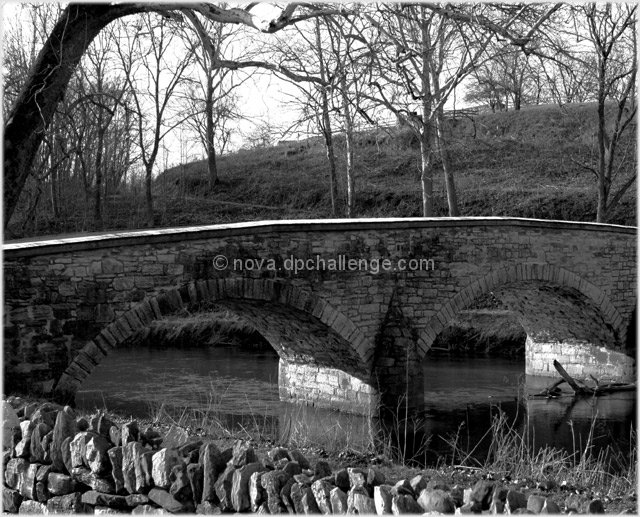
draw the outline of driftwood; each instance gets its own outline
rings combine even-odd
[[[596,383],[595,387],[589,386],[582,382],[571,377],[557,360],[553,360],[554,367],[562,378],[558,380],[541,392],[533,396],[536,397],[557,397],[560,393],[559,386],[566,382],[572,388],[575,396],[598,396],[603,394],[627,391],[634,391],[636,388],[636,383],[614,383],[600,384],[598,380],[592,376],[591,377]]]

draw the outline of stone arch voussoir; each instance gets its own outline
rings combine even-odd
[[[371,353],[367,348],[364,336],[351,320],[325,300],[305,289],[280,281],[268,279],[234,278],[217,279],[193,281],[181,286],[148,298],[130,309],[110,323],[82,348],[60,378],[54,390],[59,399],[70,399],[82,383],[110,352],[152,322],[187,309],[197,308],[201,303],[229,299],[238,299],[275,302],[314,316],[337,334],[353,347],[355,353],[368,368],[371,358]]]
[[[437,337],[459,311],[463,309],[481,295],[488,293],[504,284],[522,281],[538,281],[547,282],[574,289],[582,294],[593,303],[603,317],[605,321],[609,323],[616,332],[623,333],[623,318],[602,290],[569,270],[548,264],[531,263],[495,269],[479,279],[475,280],[459,291],[443,304],[439,310],[430,320],[428,325],[421,333],[418,339],[420,357],[424,357]]]

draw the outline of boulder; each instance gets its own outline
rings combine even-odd
[[[603,504],[601,500],[599,499],[595,499],[591,501],[590,501],[588,505],[587,506],[586,513],[591,514],[603,514],[605,513],[605,509]]]
[[[71,477],[75,480],[86,485],[94,490],[104,493],[111,494],[115,493],[115,486],[112,478],[101,478],[92,473],[88,468],[80,467],[72,468]]]
[[[98,476],[104,475],[108,473],[113,469],[109,457],[108,452],[111,447],[111,444],[105,436],[99,434],[90,437],[86,444],[85,451],[85,464],[89,467],[92,472]]]
[[[261,480],[263,473],[262,471],[258,471],[253,473],[250,477],[249,484],[249,495],[251,507],[251,511],[255,513],[264,501],[266,503],[267,498],[265,489],[262,487]]]
[[[112,425],[110,429],[109,430],[109,439],[113,445],[117,447],[121,445],[121,433],[120,428],[116,425]]]
[[[392,496],[391,511],[394,515],[417,514],[423,514],[423,509],[416,501],[413,496],[405,494],[396,494]]]
[[[231,497],[232,508],[237,512],[242,512],[251,508],[251,502],[249,490],[249,484],[251,476],[255,473],[260,472],[265,470],[264,466],[259,462],[255,462],[244,465],[234,471],[232,480]]]
[[[59,450],[62,464],[64,468],[60,469],[57,468],[55,463],[53,464],[56,471],[71,473],[72,469],[73,469],[71,457],[71,445],[72,437],[67,436],[62,442]],[[51,446],[52,450],[52,459],[55,449],[55,439]]]
[[[298,483],[294,483],[291,488],[290,495],[294,507],[295,513],[300,514],[309,515],[313,514],[313,515],[321,513],[321,511],[318,506],[316,500],[310,487],[302,485]]]
[[[155,486],[161,488],[168,489],[171,483],[170,478],[171,471],[174,466],[179,464],[181,461],[175,448],[163,448],[153,454],[152,459],[152,476]]]
[[[72,467],[89,467],[86,457],[86,450],[87,444],[92,438],[100,436],[90,431],[83,431],[85,432],[80,432],[75,435],[70,444],[71,460]]]
[[[531,512],[538,514],[541,513],[546,501],[546,497],[541,495],[535,494],[530,494],[527,500],[527,504],[526,509]]]
[[[36,477],[38,468],[38,464],[29,464],[26,469],[22,470],[19,481],[19,486],[15,488],[18,489],[23,497],[23,498],[28,499],[36,500],[35,486],[36,484]]]
[[[188,476],[187,477],[186,466],[182,461],[180,464],[174,466],[171,473],[171,477],[172,483],[169,489],[169,493],[178,501],[182,503],[186,503],[193,500],[193,494]]]
[[[225,456],[214,443],[210,442],[201,447],[199,457],[199,461],[203,468],[203,490],[202,501],[216,501],[215,483],[221,472],[225,471],[226,465]]]
[[[302,453],[302,452],[297,449],[292,449],[294,450],[289,451],[289,457],[292,461],[296,461],[304,471],[305,470],[310,468],[310,464],[308,460]]]
[[[128,507],[135,507],[139,505],[145,505],[149,503],[149,499],[147,495],[141,494],[131,494],[124,496]]]
[[[333,484],[338,487],[346,493],[350,490],[350,482],[349,475],[346,469],[340,469],[333,474]]]
[[[77,514],[83,514],[90,513],[90,508],[82,502],[82,494],[78,491],[73,493],[61,496],[56,496],[49,499],[47,503],[47,509],[48,513]]]
[[[332,514],[330,496],[333,485],[323,479],[319,479],[310,486],[315,499],[317,507],[322,514]]]
[[[348,498],[346,493],[339,488],[336,487],[331,490],[330,497],[332,512],[334,514],[346,514],[348,507]]]
[[[221,509],[215,504],[208,501],[205,502],[200,504],[196,508],[196,514],[200,514],[209,515],[214,514],[218,515],[222,513]]]
[[[197,463],[189,463],[187,466],[187,475],[190,484],[193,497],[194,504],[198,503],[202,500],[203,488],[203,468],[201,464]]]
[[[41,422],[41,423],[36,424],[31,436],[30,447],[30,461],[34,463],[43,463],[45,456],[45,450],[43,446],[43,438],[53,429],[45,423]]]
[[[19,491],[3,486],[3,499],[2,508],[4,512],[11,513],[18,513],[18,511],[22,502],[23,498]],[[5,402],[4,410],[6,411],[7,406],[12,409],[9,405]]]
[[[294,504],[291,498],[291,489],[295,483],[294,478],[289,478],[282,488],[280,492],[280,497],[288,513],[295,513]]]
[[[75,491],[75,483],[73,479],[69,476],[61,473],[52,472],[48,474],[47,483],[49,492],[55,496],[59,496],[66,495]]]
[[[492,499],[494,489],[496,485],[495,481],[487,480],[478,480],[472,490],[470,498],[472,502],[476,502],[480,504],[482,510],[488,510],[490,506]]]
[[[125,493],[124,484],[124,479],[122,467],[123,454],[121,445],[120,446],[110,448],[107,452],[112,467],[111,474],[114,480],[115,493],[120,494]]]
[[[143,451],[142,445],[136,441],[129,441],[122,447],[122,472],[124,483],[124,488],[129,494],[137,492],[137,480],[139,479],[136,470],[136,463],[138,466],[138,470],[140,471],[139,457]],[[141,472],[140,479],[145,479]]]
[[[19,490],[20,483],[24,472],[29,468],[29,462],[23,458],[12,458],[7,463],[4,479],[6,485],[10,488]]]
[[[155,451],[149,451],[147,450],[138,455],[135,461],[136,485],[136,492],[141,493],[145,492],[153,486],[152,473],[152,457]]]
[[[314,476],[317,480],[331,475],[332,473],[330,465],[325,460],[320,460],[315,464],[314,471]]]
[[[392,489],[392,495],[410,495],[414,497],[415,493],[409,481],[405,479],[401,479],[395,484]]]
[[[163,514],[165,513],[163,509],[158,507],[147,504],[143,505],[137,506],[130,512],[133,514]]]
[[[48,513],[47,506],[43,503],[37,501],[31,500],[23,500],[18,511],[19,514],[44,514]]]
[[[231,461],[233,465],[237,468],[241,467],[245,465],[258,462],[258,458],[252,446],[248,443],[241,440],[237,440],[234,444],[233,449],[233,453]]]
[[[512,489],[507,490],[505,506],[510,513],[512,513],[516,510],[520,508],[527,508],[527,499],[526,495],[519,491]]]
[[[392,501],[393,497],[392,490],[392,486],[383,484],[374,487],[374,503],[377,515],[388,514],[392,514]]]
[[[285,459],[290,460],[292,459],[287,448],[277,447],[272,448],[267,454],[268,458],[274,463],[281,459]]]
[[[165,434],[163,442],[164,446],[168,448],[171,447],[176,448],[176,449],[188,442],[189,437],[187,431],[183,428],[172,425],[167,433]]]
[[[113,426],[114,428],[114,423],[108,418],[104,412],[101,411],[94,415],[90,418],[89,424],[92,431],[108,439],[110,438],[110,431]]]
[[[132,421],[122,425],[120,430],[121,432],[121,437],[120,442],[123,447],[129,443],[138,441],[139,437],[139,429],[138,425],[136,421]]]
[[[233,508],[231,497],[231,492],[233,484],[233,476],[235,472],[233,465],[229,465],[218,477],[214,485],[216,495],[219,501],[222,512],[234,509]]]
[[[270,513],[283,513],[286,509],[286,508],[280,494],[282,489],[291,477],[288,474],[282,471],[277,470],[266,472],[262,475],[261,482],[267,496],[267,505]]]
[[[370,514],[375,514],[376,512],[375,504],[373,498],[369,496],[368,490],[362,485],[357,485],[352,487],[348,494],[347,501],[347,513]]]
[[[444,514],[455,513],[455,505],[452,499],[448,493],[442,490],[437,489],[435,490],[423,489],[417,501],[424,512],[436,512]]]
[[[153,487],[149,492],[148,496],[151,501],[171,513],[193,513],[195,508],[192,502],[181,502],[176,500],[170,493],[165,490]]]
[[[7,402],[3,400],[3,409],[2,413],[3,421],[3,430],[2,434],[3,440],[3,448],[11,447],[11,437],[15,429],[20,427],[20,421],[14,408]]]
[[[40,481],[36,481],[35,488],[35,500],[46,504],[51,495],[48,490],[45,482]]]
[[[94,506],[103,506],[115,509],[122,509],[120,510],[128,509],[130,505],[128,503],[125,497],[120,495],[105,494],[93,490],[83,493],[81,499],[83,503]]]
[[[292,477],[296,475],[302,474],[302,469],[299,464],[295,461],[286,461],[285,465],[280,469],[287,473]]]

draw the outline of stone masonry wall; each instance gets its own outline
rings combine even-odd
[[[287,360],[303,363],[321,356],[335,360],[330,368],[348,364],[347,373],[370,385],[375,368],[376,353],[392,298],[400,308],[420,361],[440,331],[477,298],[506,285],[515,286],[524,282],[537,287],[560,288],[557,298],[569,304],[578,296],[588,311],[578,311],[578,319],[555,310],[544,325],[562,329],[553,336],[559,343],[578,335],[589,344],[591,315],[595,312],[609,331],[597,343],[622,352],[630,316],[636,304],[636,229],[606,225],[498,218],[385,219],[318,222],[257,222],[196,228],[154,230],[4,245],[4,318],[5,390],[38,386],[48,393],[65,372],[76,388],[101,359],[151,320],[198,309],[212,302],[232,303],[242,312],[242,301],[260,302],[254,314],[268,325],[272,343],[287,343]],[[293,271],[285,266],[293,260],[335,261],[342,257],[359,262],[389,260],[391,269],[339,270],[313,268]],[[545,297],[520,306],[524,328],[537,322],[526,317],[542,312]],[[407,271],[398,261],[430,260],[422,271]],[[282,337],[286,320],[301,331]],[[228,268],[216,268],[215,258],[225,256]],[[300,335],[306,327],[314,338],[307,340]]]

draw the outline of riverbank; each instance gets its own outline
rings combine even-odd
[[[202,426],[202,422],[190,421],[187,414],[178,420],[160,412],[148,421],[131,422],[125,414],[80,414],[45,402],[9,397],[9,401],[21,420],[21,431],[14,432],[12,454],[4,453],[5,477],[4,504],[33,500],[26,507],[45,505],[40,499],[55,500],[50,506],[69,505],[65,510],[114,505],[137,513],[160,506],[181,504],[180,510],[196,510],[199,502],[201,511],[242,511],[263,506],[270,509],[322,509],[323,503],[350,506],[375,512],[393,505],[409,513],[421,513],[432,510],[469,511],[503,510],[508,501],[512,512],[518,507],[551,513],[567,512],[572,509],[580,512],[637,513],[636,446],[630,451],[628,469],[610,474],[603,456],[594,457],[586,452],[578,461],[559,451],[548,448],[533,455],[504,419],[497,419],[492,429],[493,452],[482,465],[459,454],[455,462],[420,469],[398,462],[393,450],[379,441],[376,450],[327,450],[302,444],[276,443],[246,429],[242,431]],[[155,474],[145,478],[144,465],[154,465],[169,454],[157,452],[170,445],[180,460],[172,479],[156,480]],[[270,472],[267,478],[278,484],[279,489],[249,490],[253,472]],[[125,471],[135,486],[132,496],[127,489],[116,490],[117,478]],[[105,459],[118,454],[128,450],[129,459],[116,468]],[[75,464],[56,463],[54,449],[64,447],[64,437],[69,439],[62,457]],[[123,436],[134,428],[138,428],[137,445],[123,444]],[[68,477],[68,488],[75,484],[73,492],[59,494],[60,475]],[[213,476],[206,454],[214,455],[219,464]],[[95,495],[103,489],[114,492],[103,496]],[[209,494],[205,498],[203,485],[208,486]],[[47,460],[53,460],[53,466],[47,469]],[[46,486],[53,478],[55,487]]]

